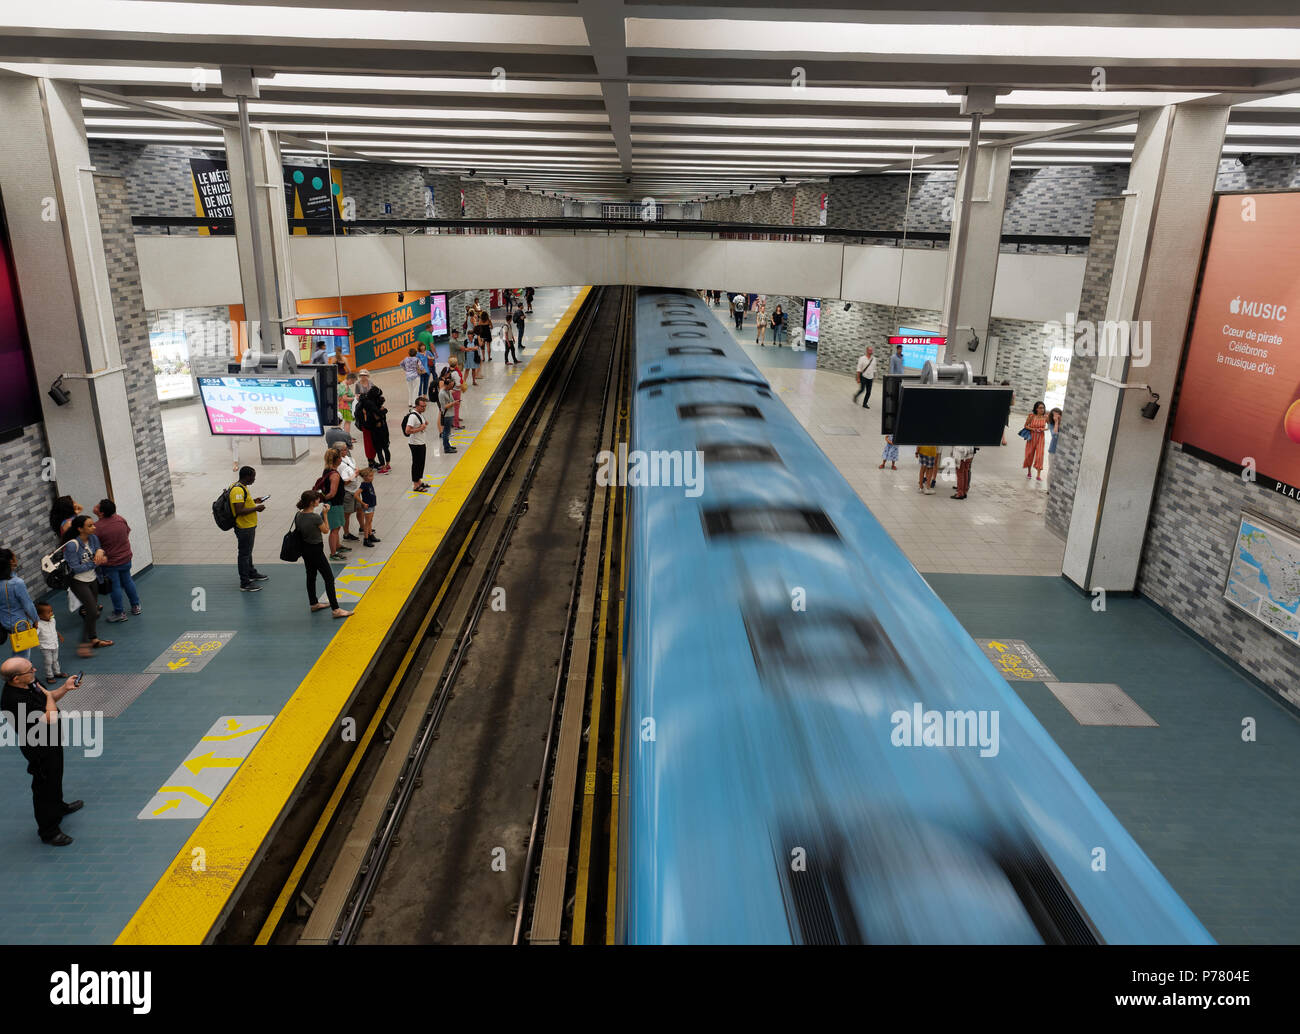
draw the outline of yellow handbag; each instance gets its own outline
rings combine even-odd
[[[15,623],[15,627],[9,637],[13,653],[20,653],[39,646],[39,632],[28,621],[24,620]],[[5,588],[6,606],[8,603],[8,589],[6,583]]]

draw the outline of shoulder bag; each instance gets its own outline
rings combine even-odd
[[[16,621],[12,631],[9,636],[10,645],[14,653],[20,653],[39,646],[39,635],[38,630],[25,620]],[[6,602],[8,606],[8,585],[6,580],[4,589]]]
[[[297,525],[297,513],[295,512],[291,527],[284,535],[280,552],[280,559],[285,562],[298,562],[302,557],[302,543],[301,534]]]

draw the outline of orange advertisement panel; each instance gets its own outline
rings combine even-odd
[[[1172,435],[1172,439],[1238,467],[1253,467],[1260,481],[1292,496],[1300,482],[1300,192],[1225,196],[1218,198]]]

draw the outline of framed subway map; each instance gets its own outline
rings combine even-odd
[[[1224,592],[1225,599],[1255,617],[1270,629],[1300,645],[1300,533],[1248,511],[1242,511]]]

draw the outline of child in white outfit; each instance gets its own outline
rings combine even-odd
[[[47,682],[56,679],[65,679],[69,676],[61,670],[59,659],[59,645],[65,639],[57,630],[53,607],[47,603],[38,603],[36,607],[38,619],[37,626],[39,645],[44,661],[44,677]]]

